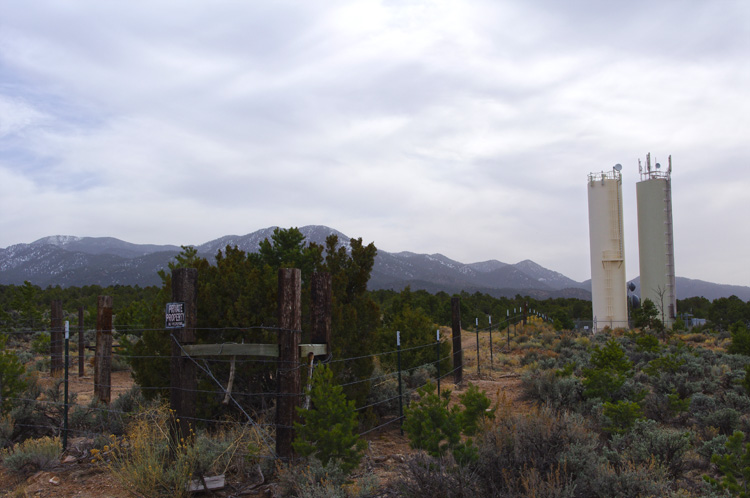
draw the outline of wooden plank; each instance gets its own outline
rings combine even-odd
[[[186,353],[191,356],[249,356],[278,357],[279,353],[279,349],[278,344],[197,344],[182,347],[185,351],[183,355]]]
[[[183,346],[184,351],[181,355],[198,356],[253,356],[270,357],[274,358],[279,356],[279,349],[278,344],[200,344],[196,345],[189,345]],[[308,353],[312,353],[316,356],[322,356],[327,354],[327,344],[299,344],[300,357],[307,357]]]
[[[223,475],[216,476],[206,477],[201,480],[201,479],[192,480],[188,487],[188,491],[192,492],[211,491],[225,488],[225,476]]]
[[[316,356],[328,355],[328,344],[299,344],[300,352],[300,358],[307,358],[308,354],[311,353]]]

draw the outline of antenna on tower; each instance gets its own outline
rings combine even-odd
[[[616,163],[618,164],[614,165],[613,169],[618,172],[622,170],[622,165],[620,163]]]

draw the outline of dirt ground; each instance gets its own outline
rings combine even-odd
[[[0,497],[38,497],[123,498],[132,496],[104,467],[90,463],[90,455],[75,448],[85,447],[86,441],[71,439],[68,453],[62,457],[64,462],[52,470],[19,477],[0,469]],[[509,406],[512,411],[522,412],[529,406],[522,398],[521,381],[515,367],[495,365],[495,370],[489,370],[489,360],[482,357],[481,377],[476,375],[476,338],[473,333],[465,332],[463,337],[465,366],[463,384],[459,387],[454,386],[450,377],[443,380],[442,387],[452,389],[452,400],[458,401],[458,396],[464,392],[470,383],[477,385],[494,402]],[[399,425],[395,423],[365,436],[368,446],[361,471],[374,472],[382,482],[387,483],[400,476],[407,457],[413,452],[406,437],[400,433]],[[79,378],[77,374],[70,377],[69,391],[78,395],[78,404],[87,404],[93,396],[93,369],[87,365],[86,376]],[[244,486],[239,482],[209,496],[241,496],[256,497],[271,496],[272,487],[267,485],[254,486]],[[133,381],[128,371],[112,372],[112,400],[133,386]],[[480,340],[487,346],[490,337],[480,333]]]

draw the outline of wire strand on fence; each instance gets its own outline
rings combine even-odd
[[[217,385],[233,402],[246,417],[251,424],[257,427],[259,427],[255,421],[244,409],[241,405],[223,386],[213,375],[208,368],[203,368],[197,361],[187,354],[182,346],[176,338],[174,334],[170,333],[171,338],[181,351],[183,355],[186,355],[196,366],[198,368],[204,371]],[[261,437],[273,456],[276,456],[274,448],[270,445],[261,431],[260,433]]]
[[[258,423],[239,403],[238,398],[265,396],[273,397],[284,396],[304,396],[304,393],[282,393],[270,392],[254,393],[236,392],[228,393],[213,371],[211,365],[228,363],[233,360],[213,357],[203,357],[200,363],[184,349],[171,331],[169,336],[178,346],[182,356],[191,360],[198,369],[215,383],[219,390],[174,388],[184,391],[190,391],[209,394],[221,393],[229,397],[249,423],[259,429],[259,435],[274,457],[278,456],[266,436],[265,428],[292,428],[284,425]],[[275,364],[277,373],[296,370],[308,366],[303,362],[285,362],[295,365],[288,368],[278,368],[280,363],[279,359],[256,359],[234,359],[238,364]],[[382,352],[334,360],[330,353],[321,363],[339,363],[386,356],[398,353],[398,350]],[[375,386],[381,385],[388,379],[398,375],[398,371],[338,384],[343,387],[364,383],[376,383]],[[228,331],[274,330],[278,332],[301,332],[297,330],[264,327],[253,328],[242,327],[232,328],[204,328],[195,330]],[[124,416],[133,415],[129,412],[96,405],[78,405],[81,409],[91,412],[96,411]],[[112,353],[109,358],[169,360],[173,355],[132,355],[117,353]],[[462,346],[458,351],[451,351],[446,355],[432,361],[401,371],[408,373],[430,364],[435,365],[465,351]],[[38,403],[47,406],[63,407],[64,403],[54,401],[24,398],[8,398],[19,402]],[[355,409],[359,412],[375,406],[392,402],[400,397],[391,396],[384,399],[373,401]],[[183,417],[188,420],[213,424],[235,424],[239,422],[228,420],[214,420],[196,417]],[[396,417],[384,423],[360,433],[361,436],[403,420],[403,417]],[[424,344],[401,349],[401,353],[436,347],[435,341]],[[166,390],[169,386],[138,386],[142,390]],[[426,384],[407,390],[400,396],[407,398]],[[461,367],[457,367],[439,376],[441,380],[454,374]],[[62,429],[53,425],[36,426],[45,430],[61,431]],[[96,431],[82,431],[78,429],[68,429],[75,433],[96,434]],[[109,388],[124,389],[132,386],[125,385],[110,384]],[[74,376],[70,382],[80,384],[87,384]],[[164,332],[164,329],[141,329],[141,331],[152,330]],[[471,345],[470,349],[474,350],[476,346]],[[21,428],[25,424],[17,424]]]

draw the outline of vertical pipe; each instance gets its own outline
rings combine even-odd
[[[403,411],[402,388],[401,363],[401,350],[400,331],[397,331],[397,358],[398,378],[399,400],[399,413],[400,427],[401,435],[403,435]]]
[[[64,426],[62,442],[62,448],[65,452],[67,448],[68,428],[68,419],[69,407],[68,403],[69,399],[69,385],[68,381],[69,367],[69,322],[66,320],[64,324],[65,328],[64,345],[65,349],[64,350]]]

